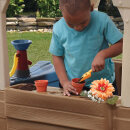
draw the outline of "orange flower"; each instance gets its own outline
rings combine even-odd
[[[93,81],[91,86],[89,87],[91,87],[91,91],[93,96],[97,96],[97,97],[102,99],[105,100],[110,97],[113,96],[113,93],[115,90],[112,84],[108,82],[110,81],[109,80],[103,79],[99,80],[97,80]]]

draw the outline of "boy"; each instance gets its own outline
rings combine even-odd
[[[118,55],[122,52],[122,48],[123,42],[122,35],[108,16],[104,13],[96,11],[93,11],[93,4],[91,4],[90,0],[59,0],[60,4],[60,9],[62,12],[63,18],[55,24],[53,30],[53,34],[50,47],[50,52],[53,56],[53,61],[56,72],[60,81],[61,86],[62,86],[64,91],[64,95],[70,96],[70,93],[78,94],[71,84],[71,80],[74,78],[79,78],[86,72],[92,68],[93,72],[91,78],[87,79],[86,82],[86,87],[90,87],[89,86],[93,80],[102,79],[100,78],[105,78],[111,82],[112,84],[115,80],[114,65],[110,58]],[[108,43],[112,44],[111,45],[110,47]]]

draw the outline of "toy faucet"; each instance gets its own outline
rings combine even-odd
[[[11,42],[17,51],[17,53],[15,53],[14,57],[14,61],[13,66],[10,72],[10,78],[13,74],[15,77],[21,78],[25,78],[30,76],[30,72],[28,66],[29,65],[30,65],[33,63],[27,59],[27,53],[26,49],[27,50],[29,46],[32,42],[31,40],[15,40]]]

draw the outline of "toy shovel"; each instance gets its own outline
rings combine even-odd
[[[83,74],[79,81],[80,82],[81,82],[91,77],[92,69],[89,70],[89,71]]]

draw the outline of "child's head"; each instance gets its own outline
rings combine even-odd
[[[81,31],[89,24],[90,20],[90,13],[93,9],[93,4],[92,6],[90,0],[59,0],[60,4],[60,9],[62,12],[64,18],[69,27],[70,27],[78,31]]]

